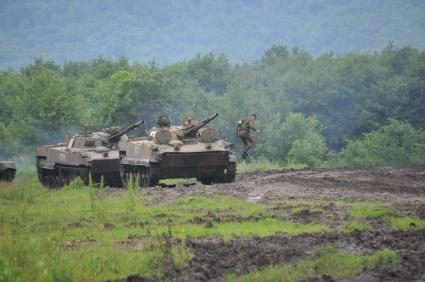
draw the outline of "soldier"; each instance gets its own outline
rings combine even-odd
[[[250,134],[250,131],[253,130],[258,133],[261,132],[253,126],[250,123],[256,120],[256,114],[252,114],[243,120],[240,120],[238,123],[236,128],[236,132],[237,136],[241,139],[244,145],[244,149],[242,153],[243,160],[244,159],[245,159],[249,156],[248,152],[252,146],[253,146],[254,142]]]
[[[184,125],[185,129],[188,129],[192,127],[197,124],[197,121],[195,117],[191,116],[187,116],[184,121],[183,123],[183,127]]]
[[[159,116],[157,123],[157,125],[161,128],[165,127],[169,127],[171,123],[171,120],[169,116],[162,115],[164,116]]]

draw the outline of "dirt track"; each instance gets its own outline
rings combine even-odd
[[[273,171],[243,174],[238,176],[236,182],[231,184],[204,186],[196,183],[184,183],[170,189],[159,189],[148,191],[154,201],[166,201],[186,195],[209,195],[224,194],[262,203],[282,203],[282,209],[288,208],[287,201],[298,200],[316,204],[326,211],[320,215],[309,211],[291,215],[289,219],[304,223],[312,222],[326,224],[332,227],[339,227],[344,220],[339,202],[365,202],[374,202],[391,207],[397,215],[413,215],[425,220],[425,167],[413,168],[381,168],[337,170]],[[369,254],[379,249],[390,248],[400,256],[400,263],[383,269],[366,270],[353,277],[338,279],[330,277],[318,277],[310,281],[425,281],[425,230],[396,231],[385,228],[378,222],[372,222],[374,227],[378,227],[376,231],[354,231],[350,233],[333,232],[324,234],[305,234],[297,236],[278,235],[264,238],[241,238],[226,242],[215,238],[189,239],[187,243],[195,255],[189,266],[183,269],[177,269],[169,280],[176,281],[221,281],[225,272],[245,273],[261,269],[268,265],[293,262],[310,257],[315,246],[326,243],[334,244],[340,249],[358,254]],[[275,208],[280,209],[278,204]]]
[[[149,191],[155,202],[162,202],[186,195],[214,195],[218,193],[237,197],[255,202],[266,203],[296,199],[296,200],[321,201],[357,201],[378,202],[392,206],[401,215],[416,215],[425,220],[425,167],[394,168],[385,167],[379,168],[340,170],[313,170],[295,171],[285,170],[248,173],[238,175],[235,183],[206,186],[196,183],[183,183],[169,189],[153,189]]]

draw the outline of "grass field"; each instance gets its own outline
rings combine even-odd
[[[82,185],[79,180],[60,190],[49,190],[41,186],[32,174],[18,176],[14,183],[0,183],[0,281],[102,281],[118,279],[133,274],[154,278],[160,281],[165,279],[170,266],[181,269],[190,264],[194,254],[185,242],[189,238],[208,238],[213,237],[228,241],[243,237],[265,237],[275,235],[296,235],[308,233],[349,232],[355,230],[374,230],[373,220],[382,219],[384,228],[396,230],[425,227],[425,221],[413,216],[397,216],[391,208],[379,203],[353,202],[337,202],[338,212],[343,213],[344,222],[337,227],[322,223],[300,223],[293,217],[300,214],[321,214],[335,212],[324,209],[326,201],[309,202],[296,200],[278,201],[265,204],[249,202],[243,199],[219,194],[204,196],[183,196],[159,203],[152,200],[156,189],[162,189],[160,193],[172,193],[172,189],[155,188],[142,191],[132,188],[124,190]],[[338,277],[352,274],[364,269],[396,263],[398,258],[392,250],[384,249],[368,255],[354,255],[345,253],[334,246],[325,245],[315,251],[316,255],[311,258],[285,265],[268,267],[260,271],[246,274],[237,272],[225,274],[228,281],[291,281],[328,274]],[[260,166],[261,169],[277,167]],[[286,273],[285,278],[276,279]],[[245,171],[254,169],[248,166]]]

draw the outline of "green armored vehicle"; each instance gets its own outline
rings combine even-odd
[[[169,121],[165,116],[160,117],[158,124],[159,128],[155,127],[148,131],[148,136],[134,139],[127,143],[127,148],[124,155],[121,156],[120,168],[121,178],[124,184],[128,183],[130,177],[138,178],[140,187],[146,187],[158,185],[160,179],[173,178],[195,178],[203,184],[220,183],[228,183],[234,181],[236,174],[236,158],[230,150],[232,144],[220,139],[215,129],[203,127],[218,116],[216,113],[214,116],[207,118],[199,123],[189,122],[185,122],[185,126],[171,126]]]
[[[87,127],[84,133],[69,137],[67,144],[43,145],[37,146],[36,151],[36,162],[39,181],[44,185],[50,188],[59,188],[69,183],[76,177],[80,177],[86,185],[89,181],[89,174],[95,184],[100,182],[103,175],[105,185],[116,187],[122,187],[119,170],[119,150],[125,150],[128,139],[126,133],[142,125],[145,121],[141,120],[121,130],[117,128],[108,128],[101,132],[92,132]]]
[[[14,162],[10,161],[0,161],[0,181],[3,181],[12,182],[15,176],[16,172],[16,166]]]

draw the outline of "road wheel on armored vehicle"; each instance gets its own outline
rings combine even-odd
[[[214,183],[231,183],[235,180],[236,174],[236,163],[229,163],[227,167],[224,172],[224,175],[219,177],[215,176],[203,176],[197,177],[197,180],[203,184],[204,185],[210,185]]]
[[[128,187],[128,184],[131,178],[134,182],[138,181],[138,187],[144,188],[147,187],[153,187],[159,184],[159,179],[154,173],[155,168],[140,166],[120,165],[120,172],[121,180],[123,184],[124,188]]]
[[[0,161],[0,181],[3,181],[12,182],[15,177],[16,171],[16,166],[14,162],[10,161]]]
[[[226,170],[224,179],[224,183],[230,183],[234,182],[235,178],[236,178],[237,168],[236,163],[229,163],[229,164]]]
[[[0,172],[0,181],[12,182],[15,177],[16,171],[11,169],[9,169],[2,172]]]
[[[120,165],[120,177],[124,188],[128,188],[128,183],[129,185],[130,180],[135,181],[136,181],[137,175],[137,169],[134,167],[126,165]]]
[[[218,179],[214,177],[208,176],[203,176],[196,179],[200,182],[202,183],[200,184],[206,185],[210,185],[216,182],[218,182]]]
[[[139,169],[139,175],[138,173],[139,179],[139,187],[143,188],[148,187],[154,187],[159,184],[159,179],[155,177],[152,173],[151,169],[148,167],[143,167]]]

